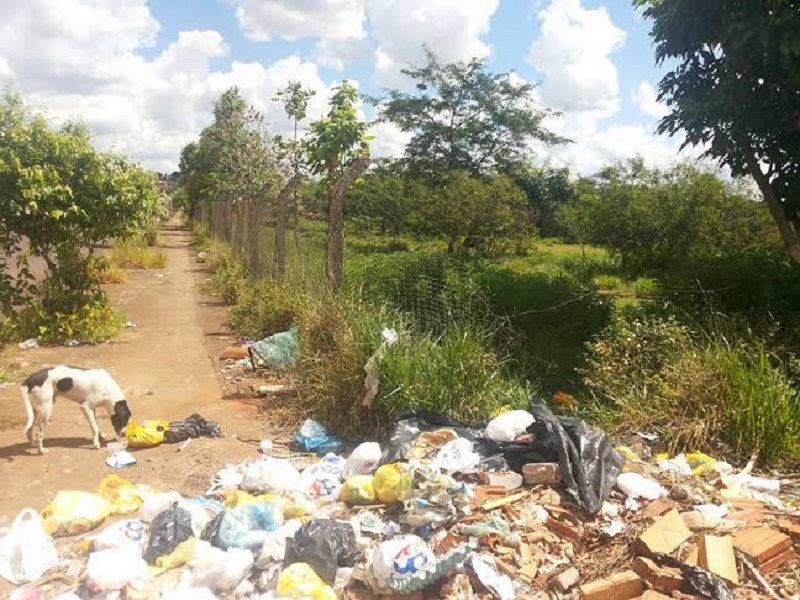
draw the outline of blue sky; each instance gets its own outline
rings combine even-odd
[[[342,78],[356,80],[363,91],[375,93],[385,86],[405,85],[398,72],[410,60],[419,60],[423,41],[445,60],[459,60],[473,55],[486,56],[493,71],[513,71],[522,79],[543,81],[537,93],[541,105],[565,111],[564,117],[548,125],[575,140],[574,144],[557,149],[535,148],[539,161],[569,166],[578,172],[591,172],[608,162],[641,154],[654,163],[674,161],[677,142],[652,135],[664,108],[655,101],[655,87],[662,73],[655,66],[646,23],[625,0],[252,0],[30,0],[7,9],[5,23],[0,23],[0,81],[20,89],[57,119],[81,117],[96,131],[98,145],[127,151],[153,168],[168,170],[176,167],[180,149],[208,124],[212,102],[227,86],[236,85],[266,116],[278,133],[288,124],[269,98],[290,79],[298,79],[319,92],[311,109],[312,118],[323,112],[329,87]],[[401,153],[405,138],[389,126],[376,127],[375,154],[388,155]]]

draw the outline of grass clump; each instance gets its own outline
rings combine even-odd
[[[670,452],[701,450],[747,457],[757,450],[764,463],[790,463],[800,460],[800,394],[792,384],[789,361],[771,351],[763,340],[744,336],[732,341],[719,333],[696,335],[674,318],[644,308],[621,315],[590,347],[583,378],[595,401],[588,411],[608,429],[623,433],[645,430],[656,433]]]
[[[126,269],[160,269],[165,267],[167,263],[167,258],[165,253],[161,251],[155,251],[149,248],[147,241],[143,238],[138,239],[118,240],[111,249],[107,252],[107,259],[111,267]]]
[[[660,293],[660,287],[658,282],[655,278],[641,277],[633,281],[632,286],[634,294],[637,298],[654,298]]]
[[[226,305],[234,306],[246,288],[247,280],[247,272],[245,266],[235,255],[232,248],[224,243],[213,240],[208,244],[206,266],[212,274],[206,290],[210,294],[221,298]]]
[[[123,268],[112,264],[106,260],[102,259],[93,264],[90,268],[90,275],[94,281],[100,284],[122,284],[128,281],[127,271]]]
[[[231,326],[240,335],[247,338],[259,340],[265,337],[288,329],[301,316],[303,308],[302,301],[302,295],[297,291],[282,285],[270,278],[264,278],[254,284],[247,286],[238,298],[237,304],[230,309]]]
[[[619,291],[624,289],[625,285],[623,281],[620,277],[611,275],[599,275],[594,278],[593,282],[597,289],[604,291]]]

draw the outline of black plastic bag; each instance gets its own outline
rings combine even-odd
[[[481,458],[478,468],[482,470],[501,470],[507,468],[506,462],[500,453],[496,443],[484,437],[485,424],[474,427],[468,427],[445,416],[426,412],[402,414],[394,425],[387,440],[382,444],[383,451],[381,461],[381,465],[405,460],[408,452],[420,433],[442,429],[452,429],[458,436],[472,441],[474,450]]]
[[[219,514],[206,524],[201,533],[200,540],[209,542],[212,546],[223,550],[227,550],[222,543],[219,537],[221,525],[225,515],[225,511],[223,509]]]
[[[573,417],[555,417],[542,400],[532,399],[530,412],[536,420],[526,429],[532,436],[532,441],[528,443],[501,444],[500,448],[510,467],[519,473],[525,463],[558,462],[564,483],[581,507],[591,514],[599,512],[603,503],[608,497],[625,461],[624,457],[614,449],[610,438],[602,431],[590,428],[583,420]]]
[[[351,524],[327,519],[320,519],[309,522],[296,532],[294,538],[286,539],[286,549],[284,561],[284,568],[294,563],[302,562],[309,564],[320,577],[330,584],[335,582],[337,567],[350,567],[354,566],[358,556],[358,552],[355,532]]]
[[[734,596],[727,584],[719,577],[697,566],[689,565],[680,561],[669,555],[655,552],[652,557],[655,563],[660,566],[680,569],[684,581],[681,592],[688,595],[698,595],[711,600],[733,600]]]
[[[167,443],[179,443],[191,438],[207,437],[211,438],[222,437],[222,434],[218,424],[212,421],[208,421],[198,414],[193,414],[186,419],[181,421],[173,421],[169,423],[169,427],[165,433],[164,440]]]
[[[167,555],[173,552],[178,545],[193,536],[190,513],[186,510],[179,507],[176,501],[170,509],[159,514],[152,522],[149,541],[143,557],[149,565],[154,565],[158,557]]]

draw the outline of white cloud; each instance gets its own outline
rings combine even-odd
[[[365,34],[363,26],[364,17],[363,0],[227,0],[236,10],[236,16],[240,26],[246,35],[253,41],[268,41],[276,37],[291,40],[306,38],[342,39],[353,38],[362,38]]]
[[[635,89],[631,93],[631,98],[638,108],[647,116],[659,119],[667,115],[669,111],[666,105],[658,101],[657,92],[654,86],[647,81],[641,81]]]
[[[401,158],[411,138],[411,134],[400,130],[397,126],[391,123],[380,122],[373,125],[370,129],[370,134],[375,138],[371,143],[371,155],[376,158]]]

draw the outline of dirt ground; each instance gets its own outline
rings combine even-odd
[[[124,389],[136,420],[155,419],[178,420],[195,413],[219,422],[226,439],[195,440],[181,453],[174,444],[134,451],[139,464],[115,472],[135,482],[148,484],[165,491],[177,490],[188,496],[203,491],[216,471],[228,464],[235,464],[257,453],[257,442],[268,434],[254,403],[242,394],[223,395],[224,382],[216,356],[232,339],[225,327],[226,308],[200,292],[200,285],[206,276],[188,248],[189,232],[174,224],[162,228],[160,246],[169,258],[165,270],[129,271],[129,282],[107,288],[112,301],[136,327],[128,328],[119,342],[95,346],[37,348],[13,353],[12,362],[19,366],[19,380],[41,367],[62,364],[106,368]],[[11,519],[22,507],[42,509],[59,489],[94,491],[102,478],[113,471],[105,463],[107,450],[91,448],[90,430],[78,406],[63,398],[58,401],[45,435],[45,447],[51,451],[43,457],[33,453],[22,433],[26,419],[17,384],[0,388],[0,513],[0,522]],[[113,441],[113,432],[107,415],[98,411],[102,432]]]

